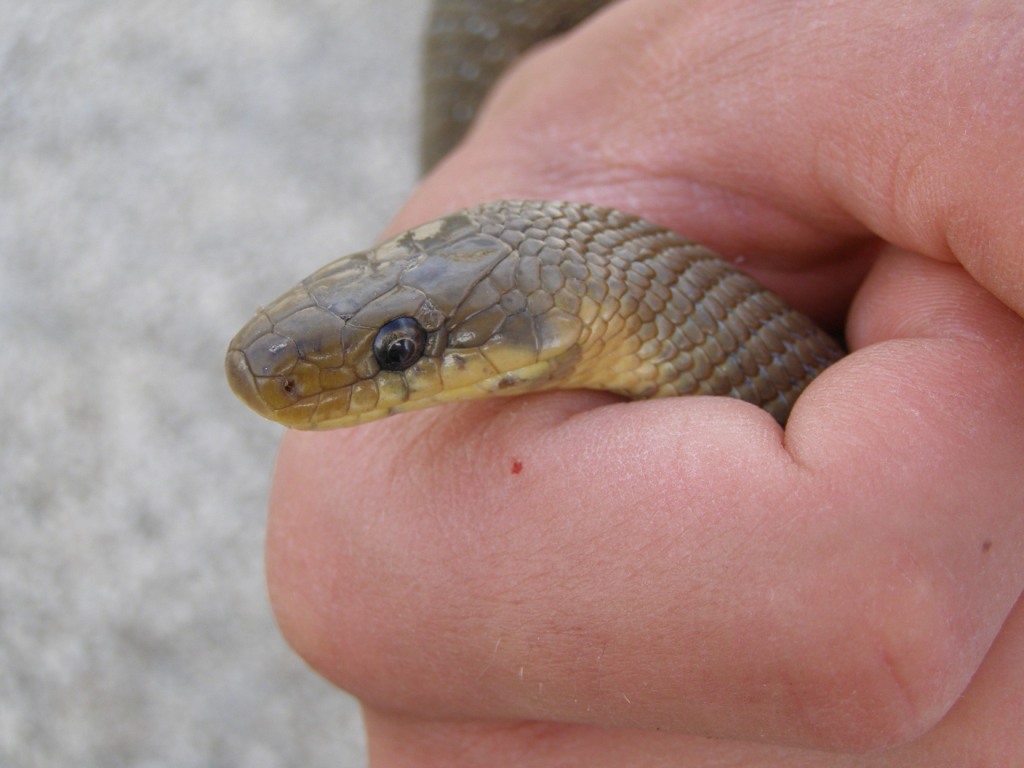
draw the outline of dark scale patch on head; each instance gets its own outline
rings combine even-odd
[[[370,259],[367,252],[350,255],[337,261],[315,273],[303,283],[316,305],[332,313],[343,320],[348,320],[376,299],[394,289],[398,284],[399,278],[406,266],[406,259],[396,258],[380,261]]]
[[[499,390],[513,387],[521,383],[521,381],[515,373],[510,372],[502,376],[497,383],[497,387]]]
[[[447,315],[453,313],[466,297],[512,250],[508,245],[495,238],[483,235],[476,235],[449,242],[437,242],[433,248],[425,251],[425,257],[401,275],[401,284],[419,290]]]

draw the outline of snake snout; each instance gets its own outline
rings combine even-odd
[[[344,322],[333,313],[311,304],[306,293],[299,291],[274,302],[248,322],[231,342],[225,362],[227,378],[232,389],[240,399],[260,415],[299,428],[309,427],[321,395],[326,389],[346,383],[338,379],[344,367],[343,332]],[[306,296],[306,301],[297,301],[298,296]]]
[[[308,385],[297,373],[301,372],[298,350],[294,341],[275,332],[264,312],[252,319],[232,340],[225,359],[225,371],[231,389],[246,405],[267,418],[278,418],[281,411],[295,405],[307,395]]]
[[[225,372],[230,388],[241,401],[258,413],[269,418],[271,413],[267,408],[260,394],[256,378],[249,367],[244,354],[241,350],[230,347],[225,360]]]

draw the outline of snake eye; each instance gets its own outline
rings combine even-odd
[[[426,343],[426,331],[413,317],[399,317],[381,327],[376,336],[373,345],[374,355],[381,369],[392,371],[405,370],[417,362],[423,354]]]

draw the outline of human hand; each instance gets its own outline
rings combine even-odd
[[[394,224],[398,230],[465,205],[503,197],[571,199],[634,212],[716,249],[825,325],[844,325],[852,355],[829,370],[799,399],[784,434],[767,414],[731,398],[687,398],[627,403],[597,392],[566,392],[446,406],[334,433],[287,433],[275,478],[267,552],[271,598],[286,638],[319,672],[363,701],[373,765],[771,765],[856,766],[999,764],[1024,756],[1024,557],[1024,390],[1024,272],[1020,182],[1024,175],[1024,13],[1013,4],[723,2],[674,4],[627,0],[527,60],[502,85],[468,141],[426,181]],[[883,749],[869,758],[842,754]]]

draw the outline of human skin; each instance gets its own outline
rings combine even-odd
[[[844,331],[851,354],[818,379],[799,400],[784,432],[758,408],[726,398],[684,398],[628,403],[599,392],[563,392],[444,406],[342,431],[285,435],[274,480],[267,545],[268,580],[274,609],[286,639],[318,672],[362,701],[372,766],[998,766],[1024,760],[1024,386],[1024,199],[1024,10],[1013,2],[686,2],[625,0],[522,62],[500,86],[466,142],[425,181],[390,228],[402,229],[465,205],[505,197],[569,199],[623,208],[711,246],[832,329]]]

